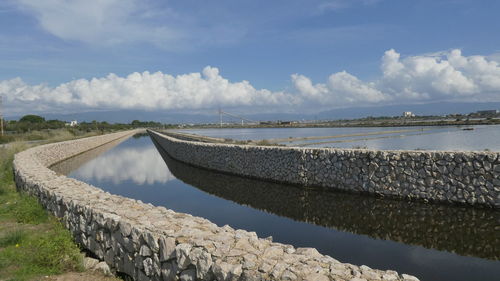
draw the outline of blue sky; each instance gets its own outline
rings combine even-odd
[[[7,0],[0,3],[0,90],[10,104],[11,113],[21,113],[29,109],[42,112],[99,109],[115,109],[109,101],[118,100],[116,108],[133,109],[197,109],[223,106],[271,108],[286,101],[286,111],[308,109],[346,107],[362,104],[367,106],[405,102],[464,101],[500,101],[500,20],[498,16],[500,1],[446,0],[300,0],[248,1],[230,0],[212,1],[118,0],[74,1],[52,0]],[[392,55],[394,65],[403,62],[397,73],[387,74],[390,67],[382,65]],[[185,74],[199,74],[185,83],[175,78]],[[215,69],[218,75],[211,81],[204,75]],[[460,50],[459,58],[451,63],[450,54]],[[144,71],[161,76],[144,79]],[[427,67],[423,75],[415,74],[419,67]],[[140,85],[130,85],[130,79],[141,80]],[[430,58],[435,60],[434,66],[425,62]],[[93,85],[90,80],[95,77],[101,79]],[[151,98],[154,102],[134,102]],[[137,72],[141,77],[128,77]]]

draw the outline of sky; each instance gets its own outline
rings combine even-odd
[[[1,0],[0,5],[0,93],[3,97],[5,115],[18,115],[30,113],[56,113],[130,109],[193,112],[221,108],[230,108],[238,112],[313,112],[338,108],[440,102],[500,102],[500,1],[492,0],[210,0]]]

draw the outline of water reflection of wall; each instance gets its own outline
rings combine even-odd
[[[496,228],[500,219],[500,212],[487,209],[476,209],[453,206],[389,200],[343,193],[303,189],[285,185],[261,181],[224,174],[194,167],[172,159],[157,145],[158,149],[173,175],[179,179],[208,193],[265,211],[297,220],[386,240],[390,240],[472,256],[496,260],[499,259],[499,251],[500,239]]]
[[[118,148],[113,153],[101,155],[104,152],[119,144],[119,142],[107,145],[71,158],[51,167],[55,171],[62,174],[68,174],[73,171],[75,171],[73,176],[84,180],[111,181],[115,184],[130,180],[139,185],[159,183],[164,183],[170,180],[175,179],[166,167],[164,162],[155,148],[149,145],[144,147],[130,147]]]
[[[109,150],[118,145],[128,138],[121,138],[116,140],[112,141],[85,152],[77,155],[73,157],[69,158],[50,166],[50,169],[61,175],[68,175],[73,171],[77,169],[84,164],[96,158],[103,153]]]

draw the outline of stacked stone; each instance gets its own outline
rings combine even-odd
[[[299,248],[274,242],[270,239],[259,239],[255,233],[242,230],[235,230],[228,226],[220,227],[205,219],[146,204],[139,201],[107,193],[100,189],[76,180],[58,175],[47,167],[67,158],[116,139],[127,137],[136,132],[132,131],[37,147],[17,154],[14,161],[14,174],[18,188],[38,197],[43,206],[60,218],[79,243],[109,265],[113,271],[127,274],[135,280],[356,280],[419,280],[415,277],[388,270],[384,271],[339,262],[331,257],[322,255],[312,248]]]
[[[498,152],[407,151],[379,151],[360,149],[310,148],[240,145],[202,142],[181,140],[166,133],[149,132],[150,134],[163,148],[173,158],[196,166],[238,175],[305,186],[316,186],[362,193],[378,194],[378,195],[430,201],[448,202],[496,208],[500,208],[500,157]]]
[[[407,202],[403,200],[389,200],[343,192],[325,192],[321,189],[306,189],[292,187],[288,184],[282,184],[226,174],[195,167],[173,159],[159,149],[171,173],[178,179],[207,193],[256,209],[293,219],[356,234],[367,235],[373,238],[393,241],[456,253],[465,256],[472,256],[495,260],[500,259],[500,253],[497,245],[500,245],[500,238],[497,225],[500,220],[500,212],[490,208],[465,208],[448,204],[428,204],[421,202]]]

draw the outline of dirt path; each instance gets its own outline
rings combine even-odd
[[[122,279],[119,279],[115,277],[112,277],[106,276],[100,273],[88,271],[84,271],[86,272],[70,272],[59,275],[51,276],[47,276],[40,278],[32,280],[35,281],[39,281],[37,280],[44,281],[122,281]]]

